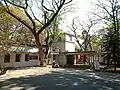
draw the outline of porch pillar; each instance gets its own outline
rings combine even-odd
[[[4,55],[1,51],[0,53],[0,69],[3,70],[4,70]]]

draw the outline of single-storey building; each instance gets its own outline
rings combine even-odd
[[[100,60],[95,51],[88,51],[86,52],[65,52],[53,53],[53,60],[54,60],[59,63],[60,66],[72,65],[81,64],[89,64],[87,65],[93,64],[95,60]]]
[[[40,64],[38,63],[40,63],[38,58],[39,58],[38,52],[38,48],[25,46],[18,47],[12,46],[13,47],[9,48],[8,53],[5,53],[1,52],[0,55],[0,63],[1,67],[20,67],[31,66],[35,66]]]

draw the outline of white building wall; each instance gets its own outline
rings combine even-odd
[[[75,42],[75,40],[74,36],[70,34],[71,35],[67,34],[65,36],[65,41]]]
[[[63,66],[66,65],[67,61],[66,60],[66,56],[64,54],[60,54],[59,57],[59,65]]]
[[[14,67],[19,67],[26,66],[24,64],[25,58],[25,54],[21,54],[20,61],[21,62],[15,62],[15,59],[14,62]],[[14,57],[15,57],[15,56],[14,55]]]
[[[69,35],[65,35],[65,41],[71,41],[70,38],[70,36]]]
[[[4,67],[19,67],[32,66],[39,65],[40,61],[39,63],[39,60],[33,60],[25,61],[25,54],[21,54],[20,62],[15,62],[15,60],[16,54],[14,53],[15,54],[10,54],[10,62],[6,63],[4,63]],[[3,60],[4,60],[4,59],[3,58]]]
[[[10,56],[10,62],[6,63],[4,63],[4,67],[14,67],[15,61],[15,53],[11,53]],[[4,57],[3,60],[4,62]],[[4,55],[3,54],[3,56],[4,56]]]
[[[75,46],[74,41],[74,37],[70,35],[66,34],[65,36],[65,40],[54,43],[53,43],[52,47],[55,51],[52,50],[53,53],[57,53],[56,52],[55,48],[59,48],[60,50],[59,49],[60,53],[65,52],[75,52]],[[67,62],[66,55],[64,54],[59,54],[59,64],[64,66],[64,64],[65,66]],[[51,58],[53,61],[53,56]],[[58,51],[58,53],[59,53],[59,52]],[[58,60],[57,59],[57,61],[58,61]]]
[[[75,44],[74,37],[72,35],[66,34],[65,37],[65,51],[72,52],[76,51],[75,50]]]
[[[25,54],[21,54],[21,57],[20,62],[15,62],[14,67],[19,67],[32,66],[39,65],[39,61],[37,60],[33,60],[25,61]]]
[[[65,51],[71,52],[75,52],[75,44],[71,42],[65,42]]]
[[[58,48],[60,49],[60,52],[64,52],[68,51],[69,52],[74,52],[75,50],[75,46],[74,41],[75,43],[74,38],[72,35],[66,34],[65,36],[65,40],[59,41],[52,44],[53,49]]]
[[[65,42],[63,41],[58,41],[60,42],[53,43],[52,46],[55,51],[55,47],[56,48],[60,49],[60,52],[65,52]]]

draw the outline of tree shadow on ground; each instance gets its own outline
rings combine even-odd
[[[6,70],[7,71],[5,68],[4,70],[0,70],[0,75],[2,75],[6,74]]]
[[[115,74],[111,75],[112,74],[106,74],[104,75],[103,73],[99,72],[94,73],[94,72],[77,71],[73,70],[66,69],[59,71],[50,71],[52,72],[44,75],[32,75],[16,78],[12,78],[4,81],[0,81],[0,90],[120,90],[120,76]],[[116,79],[117,78],[119,79]]]

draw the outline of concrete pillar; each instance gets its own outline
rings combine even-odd
[[[74,64],[76,64],[77,60],[77,55],[74,55]]]
[[[89,66],[90,64],[90,55],[88,55],[87,59]]]
[[[11,53],[10,56],[10,63],[12,63],[12,67],[14,67],[15,63],[15,59],[16,55],[15,53]]]
[[[95,56],[93,54],[93,69],[94,67]]]
[[[0,53],[0,66],[1,70],[4,70],[4,55],[1,51]]]

